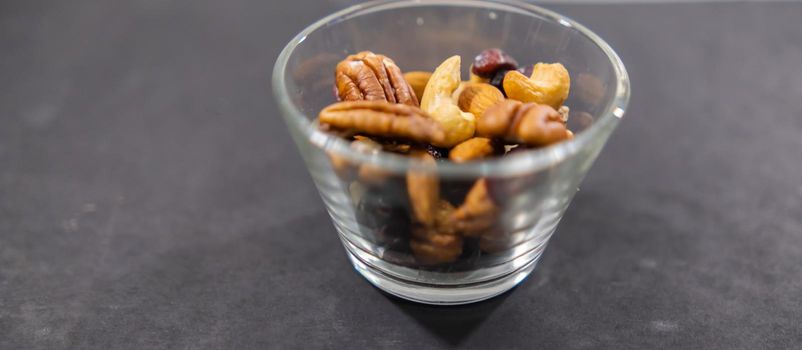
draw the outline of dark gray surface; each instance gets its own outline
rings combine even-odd
[[[802,337],[802,31],[801,3],[551,6],[594,28],[619,51],[632,76],[633,96],[630,111],[585,182],[534,275],[511,293],[482,304],[453,308],[436,308],[411,304],[383,295],[353,272],[300,159],[281,122],[269,91],[269,72],[282,45],[303,26],[342,4],[295,0],[276,7],[269,1],[121,1],[5,2],[0,3],[0,349],[345,347],[428,348],[451,346],[471,348],[799,348]]]

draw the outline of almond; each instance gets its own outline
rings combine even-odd
[[[478,137],[474,137],[455,146],[449,153],[449,159],[456,163],[463,163],[487,157],[492,155],[498,153],[500,147],[492,140],[488,138]]]
[[[458,104],[461,110],[468,112],[476,116],[481,117],[484,113],[486,109],[504,99],[503,94],[496,88],[490,84],[482,83],[469,83],[462,91],[458,98]]]

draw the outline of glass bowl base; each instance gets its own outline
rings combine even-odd
[[[424,283],[402,279],[384,271],[379,268],[368,263],[368,261],[375,260],[365,252],[349,243],[347,240],[342,240],[349,258],[356,270],[373,285],[386,292],[400,298],[419,303],[434,305],[459,305],[479,302],[499,295],[513,288],[529,276],[536,266],[542,253],[542,248],[534,255],[530,254],[524,255],[513,261],[505,263],[511,266],[521,266],[509,273],[490,280],[483,281],[476,283],[447,285]],[[519,259],[525,259],[530,261],[519,261]]]

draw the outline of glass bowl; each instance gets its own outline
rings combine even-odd
[[[534,5],[513,1],[438,0],[434,1],[389,0],[358,4],[317,21],[293,38],[278,57],[273,74],[273,89],[287,126],[302,155],[354,268],[373,284],[386,292],[413,301],[432,304],[463,304],[487,299],[514,287],[532,272],[583,178],[623,116],[629,100],[629,82],[625,68],[616,53],[598,36],[573,20]],[[393,153],[366,154],[353,150],[347,140],[319,130],[315,121],[320,110],[333,102],[334,66],[347,55],[368,50],[393,58],[403,71],[432,70],[451,55],[461,55],[463,80],[467,80],[469,65],[477,53],[492,47],[502,48],[521,63],[560,62],[570,71],[572,81],[571,94],[565,104],[571,108],[568,126],[575,134],[575,138],[550,146],[482,161],[460,164],[446,162],[428,163]],[[409,198],[419,190],[421,182],[438,184],[440,198],[459,208],[471,189],[481,182],[494,205],[492,223],[475,232],[447,237],[447,242],[429,239],[415,221]],[[381,181],[368,181],[358,175],[364,167],[382,174]]]

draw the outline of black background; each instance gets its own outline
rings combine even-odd
[[[3,1],[0,5],[0,349],[72,348],[248,348],[267,347],[430,348],[455,345],[470,348],[796,348],[802,338],[802,3],[738,3],[546,6],[581,21],[607,39],[623,58],[633,82],[631,108],[584,183],[534,274],[515,290],[489,302],[454,308],[437,308],[407,303],[380,293],[352,270],[301,160],[282,123],[270,91],[270,72],[281,47],[304,26],[343,5],[334,1],[79,1]]]

